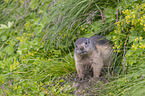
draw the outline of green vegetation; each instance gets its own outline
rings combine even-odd
[[[90,37],[97,34],[105,35],[109,39],[113,41],[114,45],[114,51],[117,55],[115,58],[115,67],[113,70],[117,73],[109,77],[109,82],[105,83],[102,81],[98,81],[94,88],[90,89],[93,94],[101,95],[114,96],[120,95],[129,96],[143,96],[145,93],[145,51],[145,0],[75,0],[1,0],[0,3],[0,70],[0,93],[3,96],[11,96],[9,95],[18,96],[36,96],[52,96],[73,96],[75,92],[75,87],[74,85],[76,82],[74,78],[78,78],[76,76],[75,64],[73,56],[73,51],[74,49],[73,44],[77,38],[86,37]]]

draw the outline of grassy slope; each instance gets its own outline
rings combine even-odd
[[[124,44],[126,43],[125,51],[127,54],[125,58],[127,59],[126,64],[126,71],[125,75],[122,69],[123,69],[121,64],[119,62],[122,60],[122,64],[125,62],[121,58],[115,60],[119,61],[114,64],[118,66],[114,70],[120,73],[113,76],[108,79],[101,79],[97,81],[88,82],[88,85],[84,85],[85,89],[79,94],[115,95],[138,95],[142,96],[145,92],[143,89],[145,84],[144,77],[144,48],[144,28],[142,24],[144,17],[142,12],[144,12],[144,3],[138,2],[129,2],[127,1],[118,3],[114,1],[106,1],[76,0],[78,1],[70,0],[66,1],[66,0],[51,1],[49,0],[43,1],[31,0],[30,2],[27,0],[24,1],[20,0],[11,1],[9,0],[0,1],[1,24],[0,29],[0,71],[0,93],[4,95],[8,95],[12,94],[21,96],[22,95],[55,95],[72,95],[76,92],[75,87],[77,86],[76,79],[76,73],[74,64],[73,53],[73,43],[77,38],[82,36],[89,37],[95,34],[104,34],[108,36],[106,37],[114,42],[116,52],[122,54],[121,57],[125,55],[124,52]],[[140,14],[140,18],[136,17],[135,19],[133,15],[137,16],[138,11]],[[120,29],[126,31],[125,35],[122,31],[122,34],[119,33]],[[142,6],[142,9],[138,9],[138,6]],[[118,24],[122,27],[118,29]],[[128,16],[130,17],[131,21],[128,20]],[[122,22],[127,25],[122,25],[121,21]],[[135,25],[131,22],[134,22],[138,25]],[[134,29],[130,30],[133,25]],[[132,20],[137,19],[137,22]],[[115,24],[117,20],[119,23]],[[124,11],[128,9],[130,11]],[[110,82],[104,82],[105,80]],[[88,87],[91,90],[87,90]],[[130,24],[129,26],[128,21]]]

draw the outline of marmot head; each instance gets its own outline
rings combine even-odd
[[[75,43],[75,52],[81,55],[87,54],[88,50],[89,51],[91,47],[91,42],[89,38],[82,38],[78,39]]]

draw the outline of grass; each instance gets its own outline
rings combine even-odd
[[[134,1],[120,1],[120,2],[112,0],[108,1],[109,0],[98,1],[100,0],[56,0],[58,1],[50,0],[8,0],[2,0],[0,7],[0,22],[0,82],[0,92],[1,96],[14,95],[18,95],[20,96],[25,95],[29,96],[30,95],[42,96],[46,95],[69,96],[74,96],[75,94],[117,96],[115,95],[120,95],[127,96],[129,95],[134,96],[138,95],[141,96],[145,94],[144,87],[145,83],[144,76],[144,58],[144,31],[143,23],[144,18],[143,14],[144,10],[144,2]],[[74,59],[73,54],[74,47],[73,44],[75,40],[81,37],[89,37],[96,34],[106,35],[106,37],[114,43],[114,49],[118,55],[115,58],[114,68],[112,72],[115,71],[115,72],[108,75],[102,76],[97,80],[91,79],[87,79],[83,81],[79,81],[76,72]],[[125,19],[130,16],[130,20],[137,20],[135,21],[130,21]],[[137,17],[136,13],[140,13],[140,18]],[[126,70],[122,70],[123,63]],[[132,22],[136,22],[135,26]],[[123,11],[120,15],[120,11]],[[139,12],[139,7],[141,9]],[[116,19],[116,15],[118,16]],[[123,25],[121,25],[123,21]]]

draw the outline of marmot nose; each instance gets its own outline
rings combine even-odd
[[[84,47],[81,47],[80,50],[84,50]]]

